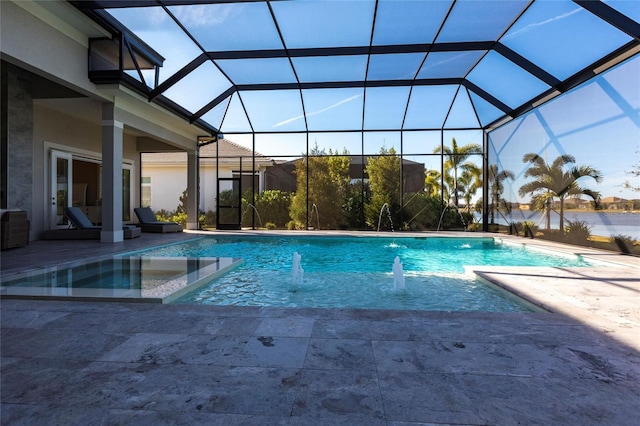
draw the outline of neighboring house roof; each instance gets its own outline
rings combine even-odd
[[[628,202],[629,200],[613,196],[608,196],[610,197],[606,197],[600,200],[603,203],[613,203]]]
[[[566,200],[567,202],[575,204],[582,204],[589,205],[592,201],[593,200],[588,200],[577,197],[575,198],[570,198]]]
[[[250,149],[227,139],[221,139],[219,142],[218,153],[220,157],[227,157],[252,156],[254,152]],[[210,143],[212,144],[205,145],[200,148],[200,157],[209,156],[216,157],[216,143]],[[259,152],[255,152],[256,157],[261,157],[268,158]]]
[[[218,143],[218,152],[220,164],[236,163],[239,157],[251,158],[253,154],[252,150],[227,139],[221,139]],[[174,152],[146,153],[142,153],[142,160],[144,164],[171,165],[179,165],[186,164],[187,160],[187,153],[182,151],[176,151]],[[215,164],[216,150],[216,144],[212,143],[201,147],[199,153],[201,159],[201,163],[211,164]],[[272,159],[260,153],[256,152],[256,163],[272,165]]]

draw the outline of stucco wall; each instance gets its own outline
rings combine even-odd
[[[141,176],[151,178],[151,208],[155,211],[161,210],[174,211],[180,203],[179,199],[186,187],[187,183],[187,169],[185,164],[143,164]],[[200,169],[200,192],[199,209],[205,211],[211,210],[215,212],[216,204],[216,178],[215,167],[211,167],[207,166]],[[227,169],[220,168],[220,177],[231,177],[232,173],[231,168]]]
[[[187,186],[187,180],[186,167],[167,165],[163,165],[163,167],[149,166],[143,165],[141,173],[142,177],[151,177],[151,207],[153,211],[166,210],[170,212],[174,211],[180,202],[179,198]]]

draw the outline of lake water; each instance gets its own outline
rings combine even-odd
[[[624,234],[640,240],[640,212],[613,212],[609,211],[587,212],[582,212],[570,211],[565,213],[565,227],[568,221],[573,221],[577,220],[584,221],[591,226],[591,234],[595,235],[608,237],[613,235]],[[542,212],[525,210],[513,210],[510,217],[508,215],[506,220],[500,216],[496,217],[496,222],[500,224],[507,224],[510,222],[518,222],[526,220],[531,220],[538,224],[541,228],[545,226],[545,220],[542,216]],[[552,212],[551,219],[551,229],[558,229],[559,225],[559,214]]]

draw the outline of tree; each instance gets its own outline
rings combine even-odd
[[[436,170],[425,170],[425,184],[424,188],[426,193],[432,196],[440,197],[441,191],[441,173]]]
[[[523,176],[528,177],[534,177],[533,181],[526,183],[519,188],[519,195],[532,194],[534,203],[538,205],[544,203],[547,216],[547,229],[550,228],[549,216],[551,199],[558,198],[560,202],[560,218],[559,228],[562,233],[564,229],[564,203],[566,198],[571,195],[581,194],[589,196],[597,203],[600,197],[599,193],[583,187],[578,184],[577,180],[587,176],[598,182],[602,180],[600,172],[590,166],[575,166],[575,158],[570,155],[562,155],[558,157],[549,165],[538,154],[530,153],[524,155],[523,162],[531,164]],[[567,171],[564,166],[569,166]]]
[[[320,150],[317,143],[306,157],[296,163],[297,188],[291,204],[291,217],[297,224],[306,227],[307,221],[307,196],[309,203],[309,215],[317,215],[321,228],[326,229],[337,229],[343,226],[345,222],[345,215],[343,209],[343,205],[350,180],[349,175],[350,160],[348,151],[344,150],[342,154],[329,150],[328,155],[324,150]],[[310,178],[307,184],[307,169]],[[315,208],[311,208],[315,203]],[[316,223],[315,219],[312,224]]]
[[[380,151],[380,155],[376,157],[371,157],[367,158],[366,172],[369,178],[369,184],[371,192],[371,198],[365,209],[366,222],[376,230],[380,212],[386,203],[393,219],[397,225],[399,222],[401,206],[400,205],[400,173],[401,169],[400,158],[397,156],[394,148],[387,149],[383,147]]]
[[[488,172],[490,200],[490,223],[495,224],[495,212],[499,212],[502,194],[504,191],[504,186],[503,182],[507,180],[507,179],[514,180],[515,176],[513,172],[508,170],[504,170],[498,171],[498,167],[495,163],[488,167]]]
[[[460,176],[458,181],[459,185],[458,189],[463,195],[465,202],[465,210],[470,213],[471,209],[471,199],[475,194],[482,186],[481,170],[478,167],[473,170],[463,170]]]
[[[452,188],[455,205],[457,208],[459,204],[459,193],[463,187],[463,183],[459,179],[464,171],[474,176],[480,176],[480,169],[475,163],[468,161],[469,157],[475,154],[482,154],[482,147],[478,144],[469,144],[459,147],[455,138],[452,138],[452,143],[451,147],[437,147],[433,153],[442,153],[446,159],[444,165],[445,183],[447,180],[447,176],[449,176]]]

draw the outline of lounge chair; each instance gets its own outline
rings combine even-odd
[[[100,239],[100,235],[102,227],[93,224],[79,207],[69,207],[65,209],[65,215],[75,229],[62,229],[50,230],[45,232],[45,239],[53,240],[54,239]],[[141,230],[133,225],[125,225],[123,228],[125,239],[131,239],[141,236]]]
[[[141,208],[134,208],[134,211],[139,220],[142,232],[162,233],[179,232],[183,232],[183,226],[174,222],[168,222],[158,221],[154,212],[149,207],[143,207]]]

